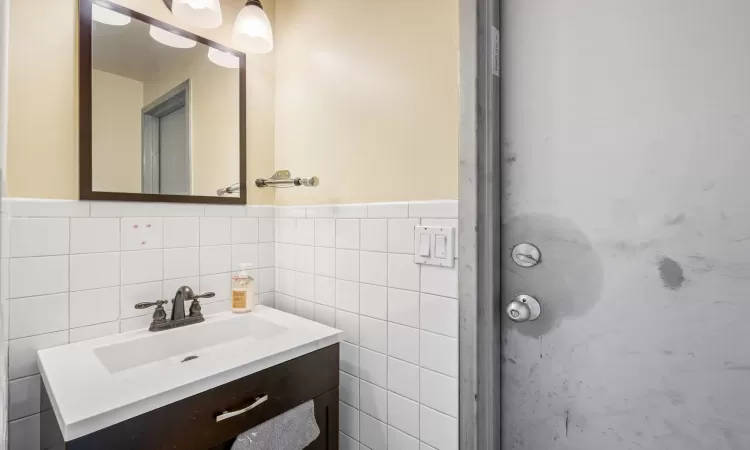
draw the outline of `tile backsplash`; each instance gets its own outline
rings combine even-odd
[[[189,285],[197,291],[214,291],[218,295],[202,304],[206,315],[230,309],[231,273],[242,262],[252,263],[259,296],[265,303],[274,304],[274,206],[221,206],[7,199],[3,207],[9,225],[10,245],[3,246],[3,269],[10,279],[3,296],[4,333],[9,342],[9,449],[37,449],[42,404],[36,354],[38,349],[146,327],[150,323],[152,310],[134,310],[135,303],[171,298],[180,286]]]
[[[341,345],[340,400],[340,449],[345,450],[363,449],[380,450],[454,450],[458,448],[458,292],[457,261],[452,269],[414,264],[414,226],[425,225],[457,227],[458,205],[457,201],[436,201],[305,207],[276,207],[276,308],[344,330],[344,341]]]
[[[458,445],[458,308],[457,263],[452,269],[414,264],[414,225],[457,226],[457,201],[443,201],[292,207],[100,202],[8,199],[3,212],[9,216],[10,244],[3,246],[3,270],[11,281],[2,296],[5,339],[9,340],[10,449],[37,449],[39,443],[27,441],[38,432],[42,404],[35,352],[39,349],[145,327],[150,323],[151,311],[132,308],[138,302],[172,297],[179,286],[187,284],[200,291],[214,291],[218,295],[203,305],[206,314],[229,310],[232,274],[240,263],[252,263],[258,302],[342,329],[340,384],[340,443],[342,449],[456,449]]]

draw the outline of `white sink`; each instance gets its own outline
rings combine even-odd
[[[154,332],[144,338],[99,347],[94,349],[94,353],[107,370],[112,374],[139,366],[175,357],[179,362],[189,362],[198,356],[190,354],[216,345],[223,344],[240,339],[252,340],[256,341],[271,338],[288,329],[258,317],[248,314],[217,322],[213,322],[191,325],[167,331]],[[184,361],[185,357],[191,359]]]
[[[64,439],[69,441],[145,413],[331,345],[341,342],[341,331],[300,317],[260,305],[249,314],[236,315],[229,312],[207,316],[205,322],[165,331],[153,332],[138,330],[38,351],[38,365]]]

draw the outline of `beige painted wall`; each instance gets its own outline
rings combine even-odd
[[[78,198],[78,162],[77,139],[78,96],[77,83],[77,0],[56,0],[24,1],[13,1],[11,12],[9,67],[8,176],[9,195],[18,197],[65,198],[71,199]]]
[[[270,55],[248,55],[248,202],[263,204],[300,204],[457,198],[458,187],[458,0],[411,0],[397,3],[368,0],[278,0],[278,6],[267,0],[264,4],[275,27],[276,49]],[[11,24],[9,182],[11,196],[63,198],[77,198],[77,84],[76,0],[14,1]],[[295,175],[319,175],[322,181],[318,188],[279,190],[253,188],[253,179],[271,175],[276,168],[291,169]],[[241,0],[223,0],[225,25],[217,30],[189,30],[230,46],[232,18],[245,2]],[[158,0],[119,0],[123,5],[170,23],[172,16]]]
[[[278,0],[276,16],[276,167],[290,169],[294,175],[318,175],[322,181],[318,188],[278,190],[277,204],[302,204],[458,198],[458,0],[412,0],[399,2],[366,0]]]
[[[141,112],[144,84],[139,81],[98,70],[92,70],[92,137],[93,189],[99,191],[122,192],[141,192]]]
[[[8,172],[9,194],[15,197],[63,198],[78,199],[78,137],[77,42],[78,0],[14,0],[11,10]],[[274,53],[266,55],[247,55],[247,81],[248,181],[271,174],[274,170]],[[231,47],[231,29],[234,17],[244,4],[244,0],[223,0],[224,26],[214,30],[195,29],[179,24],[175,25]],[[173,17],[160,0],[119,0],[118,3],[166,22],[173,23]],[[256,204],[274,204],[274,191],[253,189],[248,188],[248,202]],[[273,23],[274,17],[274,1],[266,0],[264,5]]]

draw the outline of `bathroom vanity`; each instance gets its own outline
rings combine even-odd
[[[196,295],[184,285],[172,301],[145,297],[136,309],[156,307],[150,328],[38,351],[38,366],[51,408],[41,412],[41,449],[173,449],[196,450],[230,449],[236,436],[312,399],[320,435],[308,449],[338,449],[339,330],[261,305],[248,314],[223,313],[204,317],[197,299],[214,297],[212,292]],[[79,0],[79,187],[81,200],[218,204],[244,206],[247,202],[246,109],[246,54],[179,27],[107,0]],[[136,152],[135,164],[112,164],[113,154],[131,155]],[[317,181],[295,179],[293,184],[314,186]],[[194,301],[186,312],[183,301]],[[94,119],[102,117],[118,118],[106,121]],[[166,308],[173,306],[169,320]]]
[[[42,419],[42,448],[87,449],[150,449],[229,450],[237,435],[312,399],[320,435],[307,449],[338,449],[339,330],[261,305],[245,316],[225,313],[208,316],[203,323],[161,332],[136,331],[39,351],[38,364],[54,413]]]

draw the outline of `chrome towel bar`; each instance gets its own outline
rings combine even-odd
[[[267,187],[294,187],[298,186],[315,187],[319,185],[319,180],[317,176],[307,177],[292,177],[290,170],[279,170],[270,178],[260,178],[255,180],[256,186],[260,188]]]

